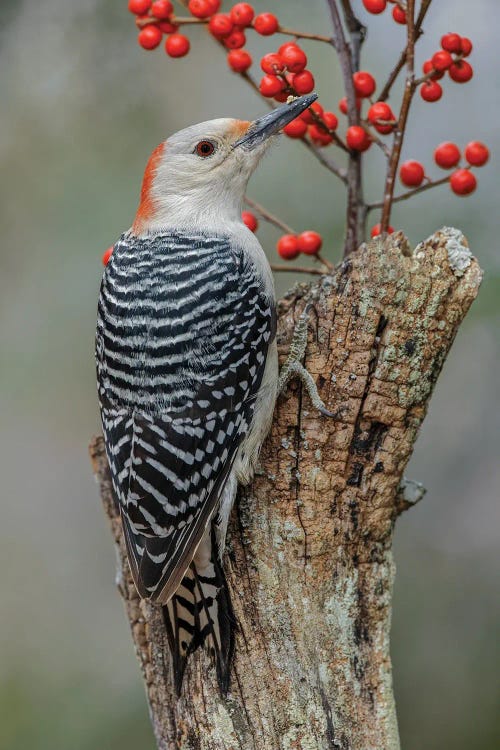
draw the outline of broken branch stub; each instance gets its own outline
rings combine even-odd
[[[407,497],[403,475],[436,381],[459,326],[479,288],[482,272],[459,231],[445,228],[420,244],[412,254],[402,233],[374,240],[346,259],[332,276],[324,276],[317,284],[296,286],[279,304],[279,348],[284,360],[296,320],[307,301],[312,303],[306,361],[328,409],[337,415],[335,420],[319,416],[298,384],[293,383],[278,403],[271,432],[263,447],[259,469],[251,486],[243,489],[232,515],[225,564],[238,626],[230,693],[225,699],[219,693],[214,669],[207,655],[198,653],[190,659],[180,700],[175,697],[168,649],[160,610],[138,599],[128,570],[120,525],[113,506],[102,438],[95,438],[90,451],[119,553],[120,585],[144,677],[153,727],[160,750],[270,750],[343,748],[351,750],[398,750],[399,742],[392,686],[389,640],[393,575],[392,534],[397,514],[420,498]]]

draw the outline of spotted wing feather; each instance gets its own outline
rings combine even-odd
[[[181,582],[216,507],[239,446],[250,425],[274,325],[274,303],[264,293],[255,267],[227,238],[192,235],[167,234],[140,240],[126,235],[117,243],[104,275],[100,297],[96,347],[99,388],[104,433],[114,489],[121,512],[134,579],[142,596],[166,602]]]

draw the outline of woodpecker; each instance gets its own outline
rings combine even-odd
[[[242,222],[241,211],[248,180],[277,133],[318,98],[313,94],[297,98],[252,122],[222,118],[191,126],[174,134],[153,151],[144,174],[139,206],[132,227],[119,238],[104,272],[99,296],[96,341],[97,380],[102,424],[115,501],[120,512],[130,567],[139,596],[161,605],[173,660],[176,691],[180,694],[187,658],[202,644],[214,655],[220,690],[227,693],[234,640],[234,618],[222,564],[228,520],[238,486],[251,480],[262,443],[270,427],[279,384],[275,298],[272,272],[257,238]]]

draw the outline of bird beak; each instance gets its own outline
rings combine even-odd
[[[297,98],[274,109],[270,112],[254,121],[249,127],[245,134],[233,144],[233,149],[240,146],[249,151],[260,145],[271,136],[275,134],[309,107],[319,96],[315,93],[311,93]]]

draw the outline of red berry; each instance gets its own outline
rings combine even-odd
[[[287,69],[293,73],[298,73],[304,70],[307,64],[307,57],[301,48],[295,45],[288,45],[280,55]]]
[[[386,6],[387,0],[363,0],[363,5],[367,11],[373,14],[377,14],[381,13],[385,10]]]
[[[102,257],[102,263],[105,267],[106,266],[113,252],[114,247],[110,246],[104,253]]]
[[[284,67],[283,61],[279,55],[274,53],[268,53],[262,57],[260,64],[261,67],[264,72],[271,75],[274,75],[278,72],[282,71]]]
[[[169,18],[173,11],[173,6],[171,0],[155,0],[151,6],[151,12],[154,17],[160,20],[165,20]]]
[[[368,120],[373,124],[380,120],[385,121],[394,119],[394,115],[390,106],[385,102],[375,102],[369,109],[367,115]]]
[[[290,47],[297,48],[298,48],[298,46],[297,42],[293,41],[288,41],[284,43],[278,48],[277,54],[282,56],[282,53]]]
[[[308,131],[311,138],[317,145],[324,146],[329,145],[333,141],[333,137],[326,131],[324,127],[316,124],[309,125]]]
[[[333,131],[337,129],[338,125],[338,119],[334,112],[324,112],[322,116],[323,122],[328,129],[328,130]]]
[[[222,38],[227,36],[233,31],[233,22],[228,14],[217,13],[211,17],[208,26],[209,30],[215,38]]]
[[[234,24],[244,27],[250,26],[254,17],[254,9],[249,3],[241,2],[234,5],[230,12],[231,18]]]
[[[142,15],[146,13],[150,8],[151,4],[151,0],[129,0],[128,5],[128,10],[132,13],[138,15]]]
[[[322,247],[322,236],[318,233],[311,230],[307,230],[298,235],[297,240],[299,251],[307,255],[316,255]]]
[[[472,172],[466,169],[458,169],[450,176],[450,188],[458,195],[467,195],[473,192],[477,186],[477,182],[476,178]]]
[[[182,57],[188,54],[190,47],[189,39],[185,36],[179,33],[175,33],[167,37],[165,44],[165,49],[168,55],[175,58]]]
[[[407,23],[407,19],[406,12],[397,5],[392,9],[392,16],[395,22],[399,24],[406,25]]]
[[[177,31],[178,29],[178,25],[172,23],[167,21],[162,21],[155,24],[164,34],[171,34]]]
[[[425,176],[425,172],[423,166],[417,161],[410,160],[402,164],[400,168],[400,180],[405,186],[412,187],[417,187],[421,185]]]
[[[455,33],[448,33],[443,35],[441,39],[441,45],[442,49],[447,51],[451,53],[462,53],[461,44],[462,40],[459,34]]]
[[[261,80],[259,87],[260,92],[263,96],[268,97],[272,97],[279,93],[284,89],[286,85],[284,81],[280,78],[274,75],[265,75]]]
[[[486,145],[480,142],[474,141],[466,145],[465,153],[465,157],[469,164],[479,167],[484,165],[489,160],[489,151]]]
[[[372,228],[370,233],[372,238],[373,238],[380,235],[381,233],[381,224],[379,223],[375,225]],[[391,235],[394,231],[393,227],[389,225],[387,229],[387,233]]]
[[[363,152],[367,150],[371,145],[372,141],[368,133],[360,126],[350,126],[346,132],[346,140],[348,147],[352,150]]]
[[[437,165],[444,169],[448,169],[454,167],[459,163],[461,156],[460,151],[457,145],[451,142],[444,142],[437,147],[434,152],[434,158]]]
[[[258,15],[254,20],[253,25],[256,31],[260,34],[266,36],[274,34],[279,28],[279,23],[277,17],[272,13],[266,12]]]
[[[420,88],[420,95],[425,101],[432,102],[438,101],[442,96],[443,91],[441,85],[436,81],[430,80],[422,84]]]
[[[292,85],[295,90],[297,94],[302,95],[309,93],[314,89],[315,83],[314,78],[311,72],[307,70],[303,70],[302,72],[293,75]]]
[[[307,132],[308,127],[305,121],[299,116],[295,119],[289,123],[283,128],[283,132],[288,136],[292,138],[302,138]]]
[[[142,28],[138,35],[138,43],[145,49],[150,50],[154,49],[160,45],[163,35],[161,30],[153,25],[149,25],[143,28]]]
[[[277,251],[281,258],[288,260],[294,259],[298,256],[300,252],[298,248],[298,241],[296,235],[286,234],[281,237],[278,241],[277,246]]]
[[[347,99],[348,98],[344,97],[339,101],[338,107],[339,105],[339,110],[343,113],[341,114],[347,115],[348,113],[348,106]],[[356,99],[356,106],[358,111],[362,110],[361,109],[362,104],[362,100],[358,97]]]
[[[369,109],[367,115],[368,121],[373,124],[377,131],[383,134],[389,134],[395,126],[391,124],[382,124],[383,122],[394,121],[395,117],[390,106],[385,102],[375,102]]]
[[[359,71],[353,74],[353,80],[355,91],[358,96],[364,98],[369,97],[375,92],[376,84],[374,77],[369,72],[363,71]]]
[[[422,69],[425,75],[430,73],[435,70],[433,65],[432,60],[428,60],[423,63]],[[439,72],[437,71],[431,75],[430,80],[434,80],[436,81],[440,79],[444,76],[444,72]]]
[[[289,95],[286,91],[282,91],[280,92],[274,96],[274,100],[278,102],[283,103],[287,101]]]
[[[449,75],[452,80],[458,83],[465,83],[469,81],[473,76],[473,69],[471,65],[465,60],[461,60],[452,64],[449,70]]]
[[[227,57],[227,61],[232,70],[240,73],[244,72],[251,67],[252,63],[252,58],[250,54],[245,50],[241,49],[236,49],[229,52]]]
[[[204,19],[209,17],[213,14],[211,3],[207,0],[189,0],[188,7],[189,10],[192,15],[197,18]]]
[[[243,31],[235,29],[226,37],[223,40],[224,45],[229,49],[233,49],[234,50],[239,49],[245,45],[246,41],[246,37]]]
[[[214,14],[218,12],[220,8],[222,0],[207,0],[208,4],[209,2],[211,14]]]
[[[442,72],[448,69],[453,63],[453,59],[450,53],[445,50],[441,50],[434,54],[431,60],[432,65],[435,70],[439,72]]]
[[[324,110],[322,106],[319,102],[315,101],[310,107],[303,112],[300,116],[307,124],[313,124],[316,122],[313,116],[313,112],[321,116]]]
[[[472,43],[470,39],[462,36],[461,41],[461,52],[464,57],[468,57],[472,51],[473,47]]]
[[[243,211],[241,217],[244,224],[253,232],[257,231],[258,225],[258,221],[256,217],[252,212],[248,211]]]

